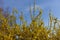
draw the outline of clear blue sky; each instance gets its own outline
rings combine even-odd
[[[60,0],[36,0],[36,7],[39,7],[43,9],[43,15],[42,16],[44,20],[46,26],[48,23],[48,17],[49,9],[51,9],[53,14],[55,15],[53,16],[56,16],[59,20],[60,18]],[[20,11],[24,11],[24,15],[27,17],[25,19],[29,21],[28,23],[30,23],[29,14],[29,4],[31,4],[33,8],[33,4],[34,0],[4,0],[3,3],[4,1],[4,6],[3,4],[4,8],[9,7],[10,7],[10,11],[13,10],[11,9],[15,7]],[[18,22],[19,22],[19,21],[18,20]]]

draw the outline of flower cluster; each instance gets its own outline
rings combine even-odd
[[[39,12],[41,13],[34,18],[32,20],[30,24],[31,25],[26,26],[28,25],[26,24],[23,16],[19,17],[21,20],[20,21],[24,22],[20,25],[19,26],[16,22],[16,16],[15,18],[14,14],[8,16],[7,18],[2,15],[4,14],[1,13],[1,9],[0,12],[0,40],[60,40],[60,28],[52,29],[53,30],[49,29],[49,25],[48,27],[45,27],[43,20],[38,18],[40,15],[41,17],[42,11]],[[16,13],[18,12],[16,11],[15,9]],[[53,25],[53,27],[54,27],[54,26]]]

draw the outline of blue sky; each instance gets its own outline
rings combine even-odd
[[[38,7],[42,8],[43,12],[43,13],[42,17],[45,23],[45,25],[48,25],[48,17],[50,16],[48,16],[50,8],[52,11],[53,15],[57,17],[59,20],[60,18],[60,0],[36,0],[36,7]],[[20,11],[18,12],[23,11],[25,16],[26,21],[27,19],[29,24],[30,23],[29,12],[29,5],[31,4],[32,9],[33,8],[33,4],[34,0],[4,0],[3,3],[4,5],[3,6],[4,8],[9,7],[11,12],[12,8],[14,8],[14,7],[18,9],[16,10]],[[17,22],[19,22],[18,20]],[[0,3],[0,5],[1,5],[1,4]],[[36,14],[37,14],[37,13],[36,12]]]

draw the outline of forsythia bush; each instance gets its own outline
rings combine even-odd
[[[16,17],[14,15],[10,15],[7,17],[4,16],[2,11],[0,9],[0,40],[60,40],[60,29],[56,29],[50,30],[52,29],[48,29],[44,26],[44,22],[43,21],[38,18],[39,14],[35,19],[32,20],[30,25],[27,26],[23,18],[23,16],[19,17],[23,19],[20,19],[24,22],[23,23],[22,25],[18,25],[16,22],[16,19],[13,19]],[[40,16],[42,12],[40,10]],[[38,21],[35,20],[39,19]],[[18,12],[16,11],[15,9],[16,13]],[[48,26],[48,28],[49,28],[49,27]]]

